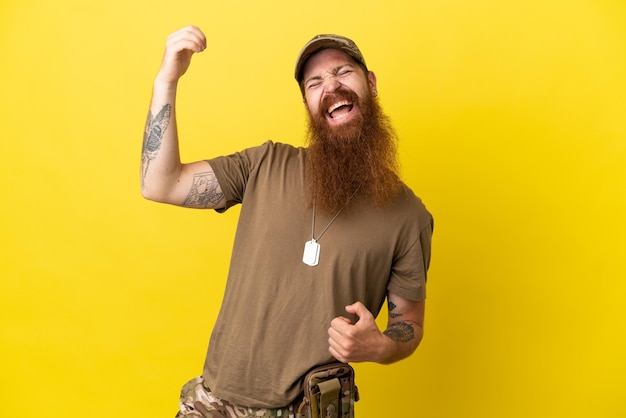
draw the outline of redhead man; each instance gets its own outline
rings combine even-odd
[[[179,417],[294,416],[303,391],[303,377],[315,367],[339,361],[343,363],[369,362],[392,363],[412,355],[423,337],[426,277],[430,260],[433,219],[421,201],[399,177],[397,165],[397,139],[388,117],[382,112],[377,97],[376,78],[354,42],[340,35],[318,35],[306,44],[298,55],[294,74],[309,116],[306,148],[272,141],[204,161],[182,163],[179,156],[175,104],[178,82],[189,67],[193,55],[204,51],[208,45],[202,30],[190,25],[169,36],[160,69],[155,79],[142,150],[141,190],[146,199],[187,207],[213,209],[220,213],[240,203],[241,210],[224,297],[210,340],[202,375],[191,380],[182,388]],[[385,330],[379,329],[375,320],[386,299],[389,319]],[[353,416],[353,410],[343,411],[341,416]]]

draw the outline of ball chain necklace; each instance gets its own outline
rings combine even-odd
[[[306,242],[305,243],[304,251],[302,260],[304,264],[314,267],[319,264],[320,248],[319,241],[335,220],[346,207],[355,195],[358,189],[358,187],[352,194],[344,205],[332,218],[316,239],[315,236],[315,227],[316,205],[314,199],[312,213],[312,227],[311,240]]]

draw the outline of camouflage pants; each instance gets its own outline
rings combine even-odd
[[[184,385],[181,391],[180,400],[180,409],[175,418],[190,417],[213,418],[253,418],[272,417],[295,418],[293,406],[278,408],[251,408],[232,404],[216,397],[204,386],[202,377],[196,377]]]

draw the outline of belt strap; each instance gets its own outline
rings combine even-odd
[[[323,414],[324,418],[337,418],[338,416],[339,407],[338,403],[340,398],[339,393],[341,389],[341,385],[338,377],[330,380],[318,383],[318,387],[320,391],[320,402],[321,414]]]

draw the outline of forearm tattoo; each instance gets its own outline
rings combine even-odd
[[[152,112],[149,112],[145,127],[142,150],[141,177],[141,183],[143,187],[145,178],[150,162],[155,159],[161,146],[163,137],[171,118],[171,110],[172,108],[170,104],[166,104],[156,116],[153,116]]]
[[[212,207],[219,203],[224,197],[223,193],[217,191],[219,184],[213,172],[203,172],[194,175],[192,186],[188,195],[182,204],[184,206],[199,208],[203,208]]]
[[[388,327],[383,333],[392,340],[396,342],[403,343],[409,342],[415,338],[415,333],[414,329],[412,325],[406,322],[396,322]]]

